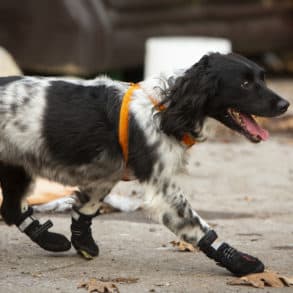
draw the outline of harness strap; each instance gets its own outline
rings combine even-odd
[[[126,92],[122,100],[121,109],[120,108],[119,129],[119,142],[122,148],[124,159],[127,165],[128,159],[128,141],[129,137],[128,133],[129,127],[129,106],[134,90],[138,89],[140,86],[137,84],[131,84],[131,85]]]
[[[185,133],[182,138],[181,140],[188,148],[193,146],[196,142],[196,139],[191,135],[187,133]]]
[[[36,228],[29,232],[28,233],[29,237],[33,240],[35,240],[42,234],[50,228],[53,227],[53,224],[51,220],[47,220],[44,224],[40,225],[38,221],[36,219],[35,225],[36,223]],[[37,226],[38,223],[38,228]]]
[[[129,106],[134,91],[140,88],[140,86],[141,85],[132,83],[131,85],[126,92],[123,97],[121,106],[120,110],[119,125],[119,142],[122,149],[123,155],[126,164],[127,166],[128,158],[128,151],[129,129]],[[190,147],[196,143],[196,141],[193,136],[187,133],[186,133],[182,136],[181,142],[188,147]],[[167,108],[163,105],[160,105],[152,96],[148,96],[148,97],[153,104],[158,110],[159,111],[163,111]]]

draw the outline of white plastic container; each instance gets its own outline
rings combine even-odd
[[[220,38],[196,37],[155,37],[147,40],[146,44],[145,67],[144,76],[146,78],[152,75],[162,73],[171,74],[175,70],[187,68],[191,66],[199,60],[204,55],[211,52],[227,53],[231,52],[232,48],[231,42],[229,40]]]

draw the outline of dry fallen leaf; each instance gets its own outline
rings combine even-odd
[[[179,251],[190,252],[194,252],[198,250],[191,244],[181,240],[179,241],[174,241],[176,240],[169,242],[173,245],[171,246],[178,248]]]
[[[127,284],[138,283],[136,282],[140,279],[139,278],[125,277],[116,277],[118,278],[108,279],[103,279],[105,278],[100,279],[100,281],[109,282],[111,282],[123,284]]]
[[[170,283],[168,282],[164,283],[153,284],[156,286],[159,287],[165,287],[163,286],[169,287],[170,285]]]
[[[110,282],[101,281],[96,279],[97,278],[92,278],[87,281],[80,283],[77,288],[84,288],[90,293],[94,292],[101,293],[119,293],[119,291],[117,287],[114,283]]]
[[[232,285],[250,285],[256,288],[263,288],[266,286],[276,288],[282,288],[286,286],[289,286],[293,284],[293,278],[288,278],[278,274],[278,273],[267,271],[266,271],[262,273],[252,274],[238,278],[227,283],[227,284]]]
[[[40,272],[35,272],[37,273],[31,273],[31,276],[37,278],[39,278],[43,276],[44,275]]]
[[[244,199],[245,201],[249,202],[253,201],[253,198],[249,196],[245,196]]]

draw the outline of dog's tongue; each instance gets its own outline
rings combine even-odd
[[[259,137],[263,140],[267,140],[269,137],[269,135],[268,131],[259,126],[251,116],[240,113],[242,120],[245,124],[246,130],[251,134],[254,136],[258,136]]]

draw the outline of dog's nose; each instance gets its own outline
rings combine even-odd
[[[277,104],[277,106],[280,112],[282,113],[286,112],[289,106],[290,105],[288,101],[281,99],[283,100],[280,100]]]

